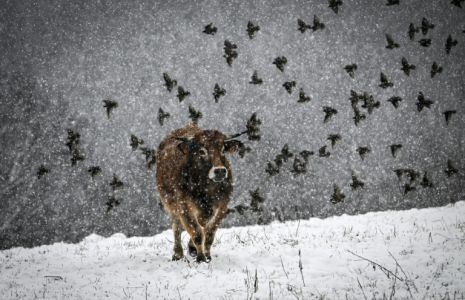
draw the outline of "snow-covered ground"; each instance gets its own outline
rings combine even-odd
[[[196,264],[192,258],[175,262],[171,261],[173,241],[171,229],[153,237],[127,238],[120,233],[107,238],[92,234],[78,244],[57,244],[29,249],[14,248],[0,252],[0,299],[413,299],[465,299],[465,201],[447,207],[370,213],[364,215],[332,217],[327,219],[313,219],[297,222],[275,223],[270,225],[220,229],[212,249],[213,259],[211,263]],[[187,247],[188,235],[183,233],[183,244]]]

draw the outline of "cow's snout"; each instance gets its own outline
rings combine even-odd
[[[220,182],[227,178],[227,169],[223,167],[213,167],[209,172],[209,178],[216,182]]]

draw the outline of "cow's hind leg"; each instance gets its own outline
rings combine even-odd
[[[181,241],[181,235],[183,228],[182,224],[180,220],[177,216],[172,216],[171,219],[172,224],[172,228],[174,235],[174,249],[173,247],[174,253],[172,259],[173,261],[181,259],[184,257]]]
[[[191,240],[193,239],[190,239],[188,245],[188,249],[189,253],[192,257],[196,257],[197,255],[197,250],[195,245],[193,241]]]

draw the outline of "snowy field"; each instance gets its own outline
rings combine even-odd
[[[198,264],[191,258],[175,262],[171,261],[173,243],[171,230],[146,238],[127,238],[119,233],[107,239],[94,234],[77,244],[57,244],[29,249],[14,248],[0,252],[0,299],[465,299],[465,202],[461,201],[446,207],[370,213],[364,215],[335,217],[296,222],[274,223],[270,225],[220,229],[212,250],[213,262]],[[187,247],[188,237],[184,232],[183,243]]]

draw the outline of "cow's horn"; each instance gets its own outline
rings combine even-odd
[[[235,138],[248,132],[246,131],[232,135],[224,135],[224,140],[227,140]]]
[[[171,138],[178,140],[183,141],[187,142],[185,141],[190,141],[191,139],[192,138],[184,137],[173,137]]]

